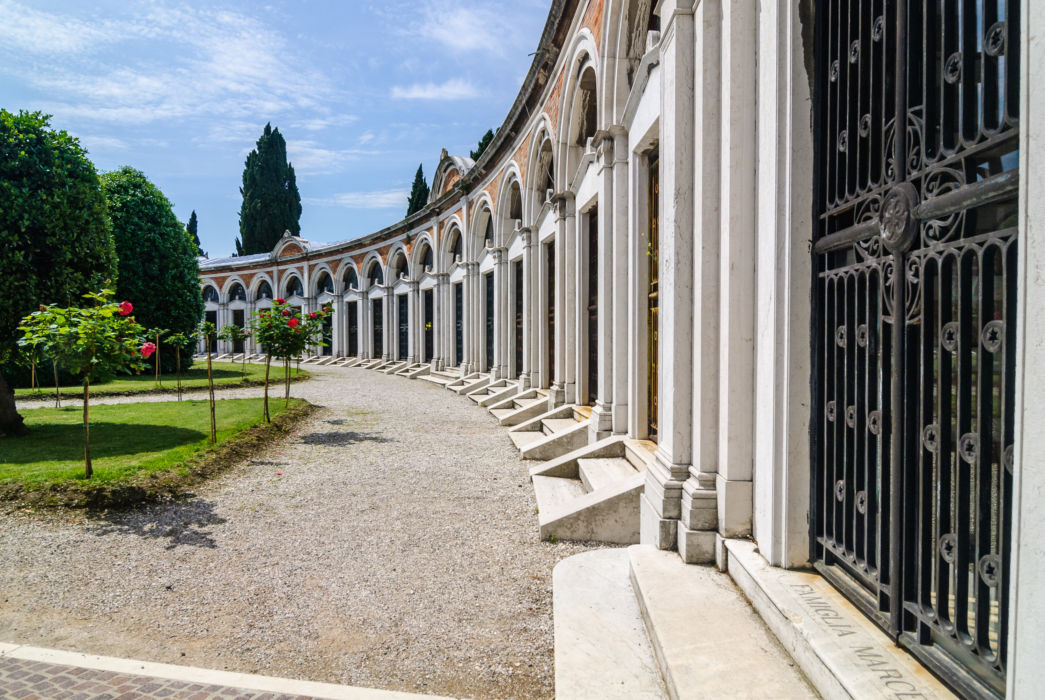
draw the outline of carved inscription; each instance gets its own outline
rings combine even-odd
[[[856,634],[856,630],[835,608],[832,603],[819,594],[814,587],[806,584],[790,584],[792,588],[810,611],[818,617],[824,625],[830,628],[840,638]]]

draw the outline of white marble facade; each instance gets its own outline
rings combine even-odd
[[[722,562],[724,539],[754,538],[761,556],[773,567],[805,567],[811,562],[810,509],[814,304],[814,47],[828,1],[772,0],[756,3],[727,0],[554,1],[541,47],[516,103],[493,143],[477,163],[443,153],[427,209],[382,231],[323,248],[287,236],[270,255],[201,261],[202,285],[213,288],[219,326],[271,303],[258,295],[263,288],[309,310],[330,299],[335,304],[333,355],[397,360],[521,380],[520,387],[549,389],[550,403],[592,405],[592,438],[618,433],[658,443],[641,502],[641,540],[695,563]],[[1038,535],[1045,527],[1045,469],[1041,469],[1043,409],[1035,398],[1045,393],[1045,326],[1032,320],[1045,301],[1045,216],[1040,191],[1045,159],[1040,72],[1045,58],[1039,30],[1045,29],[1045,5],[1023,1],[1020,20],[1021,96],[1017,383],[1009,583],[1007,683],[1012,696],[1032,697],[1045,655],[1045,550]],[[651,324],[651,273],[657,275],[656,324]],[[229,298],[236,284],[246,290],[245,301]],[[405,308],[407,336],[400,343],[400,314]],[[316,288],[324,274],[332,281],[332,292]]]

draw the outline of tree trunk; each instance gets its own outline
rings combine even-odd
[[[268,398],[269,394],[269,381],[271,358],[271,354],[266,354],[266,366],[264,388],[264,417],[266,422],[271,422],[270,419]]]
[[[155,339],[156,350],[155,369],[155,383],[157,388],[161,387],[160,386],[160,348],[159,341],[160,337],[159,334],[156,334]]]
[[[207,358],[208,379],[209,391],[210,425],[210,429],[211,433],[210,438],[210,443],[216,443],[215,399],[212,372],[211,354],[210,352],[209,335],[206,339],[208,349]]]
[[[36,362],[35,355],[30,358],[31,370],[31,391],[35,392],[37,388],[36,375]]]
[[[244,338],[243,342],[244,346],[243,345],[243,350],[242,369],[241,376],[245,379],[246,369],[247,356],[246,349],[246,341]]]
[[[176,349],[176,379],[177,387],[178,401],[182,401],[182,389],[180,381],[180,354],[181,348]]]
[[[285,409],[289,404],[290,382],[290,358],[285,359]]]
[[[85,378],[84,382],[83,401],[84,450],[85,468],[85,477],[90,480],[93,475],[93,469],[90,451],[89,409],[89,379]]]
[[[52,361],[56,392],[55,395],[56,404],[56,408],[61,408],[61,400],[59,382],[59,377],[56,362]]]
[[[19,436],[27,434],[28,430],[25,426],[22,418],[17,412],[14,393],[7,383],[1,372],[0,374],[0,433],[10,436]]]

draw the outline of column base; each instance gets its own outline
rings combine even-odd
[[[677,531],[678,523],[676,519],[661,517],[654,506],[644,494],[640,497],[640,543],[653,546],[662,550],[670,550],[675,549],[677,542]]]
[[[716,549],[717,535],[716,531],[700,530],[692,530],[680,524],[677,537],[678,551],[681,558],[686,564],[709,564],[716,561]]]
[[[696,478],[692,477],[685,482],[681,499],[681,520],[684,526],[692,530],[696,530],[713,532],[717,531],[719,522],[718,495],[715,488],[707,489],[701,487]]]
[[[615,402],[612,407],[612,425],[611,429],[614,434],[628,434],[628,424],[629,416],[627,404]]]
[[[729,480],[718,474],[716,481],[716,486],[719,516],[718,530],[723,537],[732,538],[750,536],[752,531],[753,482]]]
[[[528,390],[531,386],[530,381],[530,375],[526,372],[522,372],[518,378],[518,387],[520,391]]]
[[[612,432],[613,426],[613,410],[612,405],[607,405],[600,401],[598,401],[592,410],[592,419],[589,428],[589,432],[590,442],[594,442],[609,436]]]
[[[565,390],[561,384],[553,384],[548,393],[548,409],[551,410],[565,403]]]

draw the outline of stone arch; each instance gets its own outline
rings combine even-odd
[[[281,284],[281,292],[280,297],[287,299],[294,297],[305,298],[305,289],[300,272],[295,270],[285,275]]]
[[[487,244],[493,247],[500,246],[499,233],[494,226],[494,211],[491,199],[488,194],[484,193],[473,202],[474,209],[469,230],[471,234],[472,242],[469,252],[473,260],[478,258]]]
[[[517,167],[513,162],[506,171],[502,181],[497,200],[499,204],[497,220],[501,245],[507,245],[516,226],[522,226],[523,216],[523,199],[521,178]]]
[[[221,304],[221,295],[217,287],[212,282],[206,282],[203,286],[201,291],[205,304]]]
[[[332,270],[327,263],[322,263],[314,270],[311,281],[311,296],[316,297],[325,292],[332,294],[336,293],[337,283]]]
[[[447,223],[443,236],[444,244],[443,248],[445,252],[446,260],[446,264],[444,269],[448,269],[460,257],[461,261],[465,261],[467,257],[465,249],[463,232],[459,221],[455,219]]]
[[[252,301],[256,302],[263,299],[271,299],[275,298],[272,282],[270,276],[266,273],[260,273],[254,277],[249,293],[249,297]],[[263,296],[266,292],[268,296]]]
[[[227,303],[235,301],[247,301],[248,297],[247,290],[247,286],[239,275],[235,275],[227,279],[221,293],[221,298]]]
[[[582,156],[587,149],[588,139],[594,137],[602,121],[599,108],[600,76],[595,43],[589,31],[583,30],[576,35],[571,45],[570,56],[560,108],[559,139],[559,158],[565,183],[573,178]]]
[[[411,252],[411,257],[410,266],[413,271],[412,279],[418,279],[426,273],[426,267],[430,267],[433,272],[435,271],[435,247],[432,241],[432,236],[427,232],[418,236]]]
[[[353,261],[349,258],[344,258],[339,267],[339,276],[342,292],[347,292],[350,288],[360,289],[360,274]]]
[[[362,266],[363,275],[367,282],[368,289],[376,284],[380,285],[384,284],[385,277],[384,264],[379,254],[375,251],[371,251],[367,256]]]
[[[388,263],[388,267],[386,277],[390,284],[394,284],[400,279],[400,275],[404,274],[409,278],[409,257],[406,248],[402,243],[398,243],[389,253],[387,257]]]
[[[656,9],[656,0],[607,0],[603,17],[616,18],[616,22],[604,24],[602,54],[603,60],[600,86],[604,89],[600,93],[603,123],[620,123],[623,119],[625,107],[633,85],[636,81],[638,66],[646,52],[649,33],[653,31],[659,32],[660,24]]]
[[[531,222],[535,221],[546,201],[549,201],[549,191],[553,194],[559,189],[555,166],[556,162],[555,149],[551,131],[545,124],[535,133],[528,160],[529,168],[526,179],[529,186],[523,201],[529,201],[529,217]]]

